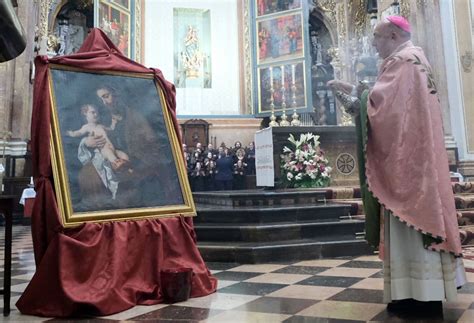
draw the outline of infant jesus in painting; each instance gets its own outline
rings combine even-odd
[[[130,164],[128,155],[124,152],[115,148],[106,133],[114,130],[117,123],[121,117],[116,115],[112,115],[112,119],[110,127],[107,127],[99,123],[99,117],[97,109],[93,104],[86,104],[81,107],[81,114],[85,117],[86,123],[78,130],[71,130],[67,131],[67,134],[72,137],[79,137],[85,135],[104,138],[106,142],[102,148],[98,148],[105,160],[109,161],[113,170],[118,171]]]

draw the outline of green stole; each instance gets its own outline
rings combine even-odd
[[[361,194],[365,215],[365,238],[370,245],[378,248],[380,240],[380,210],[381,206],[378,200],[369,189],[368,186],[365,170],[366,156],[366,146],[368,138],[368,128],[369,122],[367,114],[367,104],[369,91],[367,90],[363,92],[361,97],[360,112],[355,118],[357,141],[357,151],[358,165]],[[430,235],[431,234],[422,233],[424,247],[426,248],[435,243],[441,243],[442,239],[437,239]],[[387,209],[385,209],[384,215],[392,214],[392,212]]]
[[[367,110],[368,90],[363,92],[361,99],[360,113],[355,117],[357,141],[357,152],[360,187],[365,214],[365,238],[371,246],[378,247],[380,240],[380,204],[368,188],[367,179],[365,173],[366,147],[368,136],[368,123]]]

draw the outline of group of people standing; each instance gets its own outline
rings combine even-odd
[[[200,142],[196,143],[194,148],[188,149],[187,145],[183,143],[183,152],[186,163],[188,176],[192,191],[238,190],[246,188],[246,179],[247,175],[255,175],[255,150],[254,143],[250,142],[248,147],[243,148],[241,142],[237,141],[232,148],[226,147],[224,143],[216,149],[210,142],[205,150]]]

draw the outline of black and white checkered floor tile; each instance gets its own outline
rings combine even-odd
[[[424,320],[474,322],[474,273],[468,273],[469,283],[459,291],[458,301],[453,303],[444,303],[443,313],[434,316],[430,313],[402,313],[396,316],[386,311],[386,306],[382,302],[383,281],[382,276],[382,264],[376,256],[302,261],[289,264],[273,264],[243,265],[227,263],[208,263],[209,268],[219,280],[218,291],[211,295],[171,305],[137,306],[128,310],[111,316],[96,318],[81,318],[91,322],[152,320],[157,321],[218,322],[353,322],[378,321],[403,321]],[[14,305],[35,272],[35,268],[30,227],[14,227],[14,235],[12,261],[12,312],[9,318],[0,317],[4,321],[46,321],[52,319],[21,315]],[[3,278],[3,245],[0,249],[1,269],[0,274]]]

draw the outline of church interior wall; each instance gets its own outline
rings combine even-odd
[[[233,147],[236,141],[240,141],[243,147],[247,146],[250,142],[254,141],[255,132],[260,130],[261,120],[256,118],[240,117],[241,118],[234,117],[236,118],[219,118],[205,119],[209,124],[209,142],[215,146],[219,146],[223,143],[227,147]],[[178,121],[183,124],[190,119],[182,118]]]
[[[33,90],[32,79],[33,66],[35,29],[37,21],[36,18],[36,8],[30,1],[18,1],[15,10],[25,32],[27,39],[27,44],[25,50],[16,59],[6,62],[0,64],[0,146],[5,155],[21,156],[25,154],[27,143],[30,137],[31,114],[32,108],[32,94]],[[22,176],[24,168],[24,159],[17,159],[15,164],[17,176]]]
[[[465,1],[457,1],[453,3],[455,20],[454,27],[456,31],[456,43],[458,50],[456,57],[460,66],[457,71],[459,76],[459,84],[461,96],[461,103],[463,122],[459,127],[464,130],[464,135],[466,139],[465,152],[464,159],[460,161],[459,170],[463,175],[469,179],[474,178],[474,83],[474,73],[473,69],[474,61],[473,57],[474,47],[474,30],[473,13],[474,1],[465,0]]]
[[[441,1],[441,14],[445,44],[444,50],[445,50],[447,77],[447,85],[449,96],[453,134],[457,144],[459,155],[459,166],[458,171],[464,176],[466,180],[472,180],[474,177],[474,152],[473,148],[474,138],[474,74],[472,66],[474,62],[472,57],[474,49],[474,23],[473,19],[474,5],[474,0],[462,0],[458,1]]]
[[[459,57],[461,61],[461,67],[459,70],[463,93],[463,105],[465,118],[464,126],[466,127],[467,145],[467,154],[474,154],[474,97],[473,93],[474,85],[474,72],[472,67],[473,63],[472,53],[474,48],[473,39],[472,19],[471,14],[470,3],[467,1],[456,1],[454,5],[455,22],[456,26],[457,45],[459,52]]]
[[[30,79],[32,65],[34,33],[36,21],[34,8],[27,2],[23,1],[19,1],[16,10],[17,14],[28,37],[26,50],[14,60],[0,64],[0,101],[0,131],[12,131],[11,138],[29,139],[30,135],[29,127],[31,122],[32,86]]]

